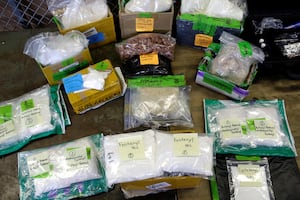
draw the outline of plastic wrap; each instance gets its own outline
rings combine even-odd
[[[125,8],[125,12],[128,13],[147,12],[162,12],[170,10],[173,2],[172,0],[130,0],[126,3]]]
[[[64,61],[64,60],[75,56],[81,53],[88,45],[88,41],[83,33],[78,31],[74,30],[69,32],[64,35],[62,35],[57,32],[46,32],[38,34],[32,37],[27,40],[24,48],[23,53],[35,59],[39,63],[45,66],[55,64]]]
[[[18,153],[18,166],[20,186],[20,199],[71,199],[77,197],[91,196],[92,195],[107,191],[106,180],[103,164],[103,138],[102,134],[97,134],[65,143],[45,148],[38,149],[30,151],[26,151]]]
[[[195,133],[180,133],[172,134],[165,132],[161,131],[157,131],[156,135],[157,149],[157,162],[161,168],[161,170],[168,173],[172,173],[189,174],[202,176],[204,178],[209,178],[213,176],[213,138],[211,137]]]
[[[244,155],[278,156],[284,156],[293,157],[297,155],[295,147],[294,139],[290,130],[285,110],[284,101],[276,99],[274,100],[260,100],[239,102],[227,100],[214,100],[204,99],[205,127],[207,135],[215,135],[216,139],[215,143],[216,147],[216,153],[230,153]]]
[[[57,86],[50,87],[49,85],[45,85],[21,96],[4,102],[0,102],[0,155],[11,153],[21,148],[32,140],[54,134],[61,134],[65,133],[65,124],[62,107],[60,104],[60,97],[58,93],[59,87]]]
[[[224,18],[235,19],[241,21],[247,16],[247,2],[244,0],[182,0],[180,10],[181,14],[187,13],[188,14],[202,14],[213,17]]]
[[[251,71],[251,66],[259,62],[262,63],[264,60],[264,55],[263,51],[259,48],[231,34],[224,31],[221,35],[219,39],[221,43],[221,48],[217,55],[208,66],[208,70],[210,73],[232,82],[238,85],[242,85],[245,81]]]
[[[129,108],[124,110],[125,119],[124,126],[125,130],[138,127],[140,126],[156,128],[160,127],[177,126],[189,127],[193,127],[193,124],[190,110],[189,101],[189,95],[191,88],[190,86],[184,86],[180,87],[145,87],[129,88],[125,95],[125,105]]]
[[[105,0],[51,0],[47,0],[48,9],[52,14],[54,16],[57,18],[64,29],[69,29],[90,23],[100,20],[108,16],[108,12],[109,8]]]
[[[154,130],[146,130],[137,132],[127,133],[112,135],[108,135],[104,137],[105,163],[105,168],[107,179],[108,186],[112,186],[114,184],[139,180],[161,176],[162,172],[157,166],[155,152],[155,134]]]
[[[245,161],[231,160],[229,159],[226,161],[227,165],[230,193],[231,200],[275,200],[274,196],[268,161],[265,157],[264,159],[255,161]]]
[[[174,59],[174,55],[176,42],[175,38],[174,38],[167,34],[155,33],[140,33],[121,42],[120,43],[116,43],[116,50],[120,57],[122,61],[124,61],[136,55],[140,55],[155,52],[168,58],[173,61]]]

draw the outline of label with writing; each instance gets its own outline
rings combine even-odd
[[[3,105],[5,106],[0,106],[0,124],[1,124],[7,121],[12,119],[12,105]]]
[[[250,43],[246,41],[240,41],[239,43],[238,41],[238,46],[240,50],[240,53],[243,57],[247,57],[252,56],[253,52],[252,51],[252,47]]]
[[[138,160],[145,159],[145,151],[144,147],[143,136],[141,135],[137,136],[134,136],[123,138],[118,139],[119,151],[121,160]]]
[[[269,120],[254,120],[255,130],[256,134],[261,138],[276,138],[277,136],[275,129],[275,125],[274,125],[273,121]]]
[[[172,185],[166,182],[161,182],[159,183],[158,183],[151,185],[145,187],[148,188],[150,190],[156,190],[164,188],[169,187]]]
[[[139,56],[140,58],[140,64],[143,65],[158,65],[159,63],[158,53],[152,52],[154,53],[144,54]]]
[[[153,32],[154,28],[154,18],[136,18],[136,32]]]
[[[30,156],[27,159],[27,164],[30,176],[36,178],[44,178],[48,177],[51,167],[49,159],[49,155],[47,152],[43,152],[38,154]]]
[[[90,157],[91,156],[90,152],[91,148],[82,147],[80,148],[70,148],[66,149],[65,154],[65,159],[69,170],[74,170],[82,168],[86,168],[88,166]]]
[[[237,178],[241,187],[261,187],[262,185],[262,180],[261,167],[258,165],[250,165],[252,164],[247,165],[241,164],[243,165],[238,165],[238,174]]]
[[[243,129],[243,126],[241,125],[240,120],[236,119],[224,119],[226,120],[222,120],[220,124],[220,132],[223,138],[237,138],[242,136],[245,132]]]
[[[24,111],[28,110],[29,109],[34,108],[34,103],[33,99],[28,99],[26,100],[21,102],[21,110]]]
[[[213,37],[208,35],[202,34],[197,34],[195,35],[194,44],[195,46],[208,47],[213,41]]]
[[[34,108],[33,108],[26,110],[21,113],[21,123],[22,127],[30,128],[31,127],[35,126],[40,123],[42,122],[41,108],[37,107],[36,107]]]
[[[5,122],[1,124],[0,125],[0,142],[4,141],[8,139],[17,135],[17,131],[16,133],[15,128],[13,121],[11,120]]]
[[[174,134],[173,137],[173,145],[174,155],[179,157],[190,156],[198,156],[200,155],[199,148],[199,142],[197,133],[188,133],[184,134]]]

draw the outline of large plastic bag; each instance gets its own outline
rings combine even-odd
[[[169,10],[171,8],[173,1],[171,0],[130,0],[125,6],[125,12],[129,13],[134,12],[161,12]]]

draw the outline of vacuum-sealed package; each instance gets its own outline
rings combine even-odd
[[[10,100],[5,101],[0,103],[0,155],[7,154],[16,151],[24,146],[32,140],[48,136],[54,134],[65,134],[65,119],[64,114],[66,114],[62,107],[59,92],[59,86],[53,86],[45,85],[21,96]]]
[[[251,161],[247,161],[231,160],[229,159],[226,161],[227,165],[230,193],[230,200],[275,200],[272,186],[272,182],[270,174],[268,161],[267,158],[262,158],[261,160]]]
[[[160,166],[161,170],[171,175],[173,174],[188,175],[195,175],[200,176],[204,178],[209,178],[213,176],[213,138],[204,134],[192,133],[169,133],[161,131],[157,131],[156,133],[157,151],[156,149],[157,157],[157,162]]]
[[[69,29],[80,26],[100,20],[108,16],[109,7],[108,6],[106,0],[87,0],[89,1],[83,0],[47,0],[48,9],[59,23],[61,24],[64,29]]]
[[[78,197],[84,197],[93,195],[108,191],[105,173],[103,165],[103,134],[97,134],[54,146],[27,151],[18,153],[18,167],[20,187],[20,199],[71,199]]]
[[[206,133],[209,135],[214,135],[217,139],[215,141],[216,153],[230,153],[244,155],[275,156],[282,156],[293,157],[297,155],[293,136],[289,127],[284,101],[279,99],[271,100],[257,100],[240,102],[229,100],[217,100],[205,99],[204,102],[205,124]]]
[[[141,180],[149,178],[158,177],[162,175],[162,171],[157,167],[156,158],[155,151],[156,153],[155,145],[155,134],[154,130],[148,130],[136,132],[126,133],[111,135],[106,135],[104,138],[105,164],[105,168],[107,179],[108,187],[118,183],[128,182],[137,180]]]
[[[64,35],[60,34],[57,32],[46,32],[38,34],[28,39],[26,43],[24,48],[23,53],[35,59],[36,61],[44,66],[56,64],[65,60],[72,57],[76,56],[81,53],[84,49],[88,47],[88,41],[83,33],[75,30],[69,32]]]
[[[129,0],[125,5],[125,12],[127,13],[131,13],[150,12],[155,13],[158,12],[162,12],[170,10],[173,2],[172,0]]]
[[[223,31],[219,39],[221,44],[220,50],[217,55],[208,66],[208,70],[210,73],[229,81],[239,86],[243,84],[248,77],[251,70],[251,65],[258,63],[263,63],[265,56],[263,52],[260,48],[253,45],[246,41],[241,39],[238,37],[224,31]]]
[[[191,87],[185,85],[185,81],[183,75],[170,75],[172,76],[149,77],[143,77],[128,80],[128,90],[125,95],[124,124],[124,130],[140,127],[141,126],[154,128],[175,126],[188,127],[193,127],[192,117],[191,115],[189,101]]]

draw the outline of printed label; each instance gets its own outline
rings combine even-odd
[[[261,171],[260,166],[256,165],[238,165],[238,173],[237,180],[238,180],[241,187],[260,187],[262,186],[262,182]]]
[[[242,136],[244,132],[245,133],[246,133],[240,122],[240,120],[236,119],[225,119],[227,120],[222,120],[220,124],[220,133],[221,133],[223,138],[237,138]]]
[[[232,94],[234,87],[234,85],[227,82],[221,79],[215,77],[215,76],[208,74],[210,73],[205,73],[203,78],[203,82],[207,83],[225,92],[229,94]]]
[[[254,120],[255,129],[256,133],[257,134],[259,138],[276,138],[277,134],[276,136],[275,126],[273,122],[274,121],[268,120]]]
[[[84,89],[83,84],[83,79],[81,74],[75,74],[77,75],[73,75],[69,77],[64,78],[63,81],[64,87],[67,94]]]
[[[42,109],[37,107],[35,108],[29,109],[22,112],[21,115],[21,123],[22,127],[30,128],[31,127],[35,126],[40,123],[41,123],[42,119],[41,110]]]
[[[169,75],[171,76],[165,75],[167,76],[155,77],[148,76],[131,79],[128,79],[128,87],[148,87],[146,86],[153,87],[174,87],[185,86],[186,84],[185,77],[182,75]]]
[[[74,170],[82,168],[86,168],[88,165],[89,164],[88,159],[90,159],[91,154],[90,153],[90,147],[86,148],[82,147],[84,148],[70,148],[66,149],[65,154],[65,159],[67,163],[69,171],[70,170]]]
[[[34,103],[33,99],[29,99],[27,100],[26,100],[22,102],[21,103],[21,109],[22,111],[26,111],[26,110],[34,108]]]
[[[47,152],[43,152],[38,154],[30,156],[27,159],[27,164],[30,176],[36,178],[45,178],[50,175],[49,174],[51,168],[49,159],[49,155]]]
[[[136,32],[152,32],[154,29],[154,19],[152,18],[136,18]]]
[[[213,37],[208,35],[202,34],[197,34],[195,35],[194,44],[195,46],[208,47],[213,41]]]
[[[1,124],[0,125],[0,142],[4,141],[8,139],[17,135],[17,132],[15,132],[15,128],[14,124],[12,120],[10,120],[5,122]]]
[[[239,43],[238,41],[238,46],[240,50],[240,54],[244,57],[248,56],[252,56],[252,47],[250,43],[246,41],[240,41]]]
[[[158,65],[159,63],[158,53],[157,53],[153,52],[155,53],[143,54],[145,55],[140,55],[140,64],[143,65]]]
[[[98,33],[95,27],[93,27],[83,32],[83,34],[87,37],[89,37]]]
[[[188,156],[198,156],[200,155],[199,148],[199,144],[198,135],[195,133],[190,133],[192,134],[187,133],[185,134],[174,134],[173,137],[173,145],[174,155],[179,157]]]
[[[12,119],[12,105],[4,105],[6,106],[1,106],[0,109],[0,124],[5,123],[7,121]]]
[[[143,139],[142,135],[138,136],[135,136],[123,138],[120,138],[118,141],[120,157],[121,157],[121,160],[138,160],[145,159],[145,151],[144,146]]]
[[[150,190],[156,190],[164,188],[169,187],[172,185],[166,182],[160,182],[162,183],[158,183],[151,185],[145,187],[148,188]]]

